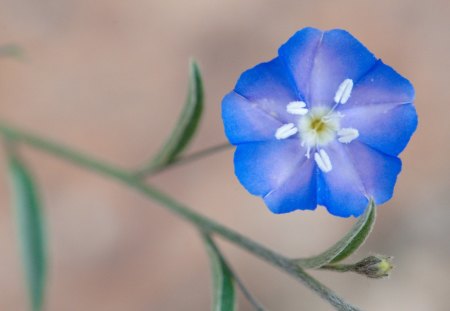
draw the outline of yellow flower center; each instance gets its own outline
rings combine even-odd
[[[340,127],[340,117],[338,113],[330,112],[330,108],[320,107],[312,108],[309,113],[302,117],[299,121],[298,127],[302,144],[307,147],[313,148],[319,146],[323,146],[335,139],[336,133]]]

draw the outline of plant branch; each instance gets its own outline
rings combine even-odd
[[[203,231],[216,234],[246,250],[258,257],[288,273],[301,283],[308,287],[332,305],[338,310],[355,311],[359,309],[348,304],[331,290],[308,274],[293,261],[238,233],[192,210],[186,206],[176,201],[169,196],[158,190],[152,186],[145,184],[127,171],[111,165],[107,164],[68,148],[31,134],[20,131],[0,122],[0,133],[7,138],[15,141],[24,143],[35,148],[68,161],[76,165],[116,180],[136,190],[152,200],[160,204],[179,216],[193,224]]]
[[[164,166],[159,166],[147,165],[138,170],[134,173],[135,177],[142,179],[155,175],[167,169],[192,162],[200,159],[223,150],[233,147],[234,146],[228,143],[224,143],[222,144],[216,145],[193,153],[189,155],[184,156],[177,158],[172,162]]]

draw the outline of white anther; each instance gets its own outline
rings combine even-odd
[[[277,129],[275,134],[275,138],[279,140],[284,139],[296,134],[298,131],[299,130],[295,127],[294,123],[289,123],[283,125]]]
[[[357,129],[353,128],[341,128],[337,133],[339,142],[348,144],[359,136],[359,132]]]
[[[331,171],[332,169],[332,165],[329,157],[325,150],[321,149],[320,151],[315,153],[314,156],[315,161],[320,169],[325,173],[327,173]]]
[[[294,115],[304,115],[308,113],[308,109],[304,107],[306,107],[306,103],[302,101],[292,101],[294,102],[290,102],[286,107],[287,112]]]
[[[348,100],[350,97],[352,91],[353,85],[353,80],[351,79],[345,79],[339,86],[334,98],[335,103],[338,104],[345,104]]]

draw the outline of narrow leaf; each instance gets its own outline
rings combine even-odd
[[[27,169],[18,157],[11,153],[9,163],[9,167],[14,196],[14,206],[23,261],[31,303],[32,310],[37,311],[42,310],[45,285],[46,271],[45,241],[43,231],[43,227],[41,211],[37,190],[31,175]]]
[[[203,92],[203,85],[200,71],[196,61],[191,61],[190,65],[189,84],[187,96],[184,108],[177,122],[175,127],[170,136],[163,146],[158,154],[153,159],[150,166],[153,168],[161,168],[174,161],[184,150],[188,145],[195,133],[202,115],[204,95]]]
[[[368,236],[372,229],[376,218],[376,207],[374,201],[370,200],[369,204],[364,214],[358,220],[347,234],[339,241],[326,251],[316,256],[306,258],[296,259],[295,261],[303,268],[315,269],[327,264],[338,262],[348,257],[362,245]]]
[[[0,45],[0,57],[13,57],[18,59],[22,59],[24,56],[23,51],[20,46],[13,44],[7,44],[3,45]]]
[[[232,311],[236,310],[236,299],[234,281],[232,273],[214,242],[209,235],[203,233],[203,237],[210,260],[213,280],[213,311]]]

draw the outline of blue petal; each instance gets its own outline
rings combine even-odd
[[[364,75],[360,80],[355,83],[350,97],[347,103],[338,107],[341,109],[346,110],[366,105],[385,104],[398,104],[411,103],[414,101],[415,93],[413,86],[410,82],[399,74],[391,67],[378,60],[371,70]]]
[[[252,194],[260,196],[265,196],[270,192],[278,188],[290,177],[293,172],[298,172],[297,168],[304,160],[304,151],[297,139],[289,139],[280,141],[276,140],[272,141],[248,143],[238,145],[234,156],[235,173],[242,185]]]
[[[397,177],[401,170],[401,162],[399,158],[382,153],[361,143],[355,141],[349,144],[347,147],[352,159],[353,164],[359,175],[364,185],[366,193],[371,197],[373,197],[376,204],[381,204],[389,200],[392,196]]]
[[[296,83],[298,94],[305,99],[309,99],[309,86],[310,77],[314,62],[314,58],[323,35],[323,32],[314,28],[304,28],[296,33],[284,44],[280,47],[279,52],[280,57],[286,64],[291,74],[293,79]]]
[[[260,64],[244,72],[239,79],[235,87],[234,91],[244,97],[250,102],[257,105],[260,109],[273,116],[285,124],[294,121],[294,117],[286,112],[286,107],[289,102],[293,101],[302,100],[297,95],[295,88],[295,84],[291,77],[289,72],[284,64],[278,57],[269,62]]]
[[[344,116],[341,120],[342,127],[349,127],[356,128],[359,132],[358,140],[382,152],[396,157],[406,146],[417,127],[417,115],[414,106],[410,104],[393,105],[389,104],[381,104],[379,105],[373,105],[365,106],[361,108],[349,109],[344,112]]]
[[[373,197],[376,204],[382,204],[392,197],[393,191],[397,176],[401,170],[401,161],[397,158],[380,152],[357,141],[354,141],[347,145],[341,144],[334,142],[325,148],[330,158],[333,168],[330,172],[326,173],[318,170],[318,201],[320,205],[324,205],[331,214],[343,217],[354,216],[358,216],[362,214],[367,206],[369,198]]]
[[[304,157],[304,160],[295,167],[289,176],[282,185],[268,193],[264,198],[266,204],[272,212],[278,214],[291,212],[295,210],[314,210],[317,206],[316,195],[316,179],[314,175],[315,171],[315,165],[313,160],[309,160]]]
[[[324,33],[316,53],[314,61],[314,65],[311,71],[309,89],[310,91],[308,99],[312,105],[334,105],[333,100],[336,92],[340,84],[346,79],[352,79],[355,84],[375,65],[376,59],[373,54],[349,33],[343,30],[331,30]]]
[[[234,92],[232,92],[225,96],[222,102],[222,117],[225,129],[226,136],[232,144],[236,144],[255,141],[260,141],[273,140],[275,132],[282,124],[279,120],[264,111],[257,105],[250,102],[240,95]]]
[[[285,44],[280,47],[279,52],[280,58],[284,60],[291,73],[296,84],[298,93],[302,95],[311,106],[318,105],[333,105],[333,100],[336,92],[339,86],[345,79],[349,78],[356,82],[368,72],[375,63],[376,59],[374,55],[347,31],[338,29],[322,32],[321,30],[313,28],[304,28],[292,36]]]
[[[368,204],[368,199],[366,195],[364,186],[360,177],[352,162],[345,145],[334,142],[324,148],[328,154],[332,164],[332,170],[327,173],[322,172],[321,170],[317,169],[318,174],[317,178],[318,188],[318,204],[325,206],[330,213],[334,215],[343,217],[358,216],[362,214]]]
[[[390,67],[379,61],[368,74],[367,74],[355,85],[349,100],[345,105],[338,106],[339,111],[344,115],[341,121],[342,127],[352,127],[358,129],[360,134],[359,140],[387,154],[396,156],[405,148],[417,126],[417,115],[414,107],[411,103],[413,102],[415,96],[413,87],[409,81],[401,76]]]

